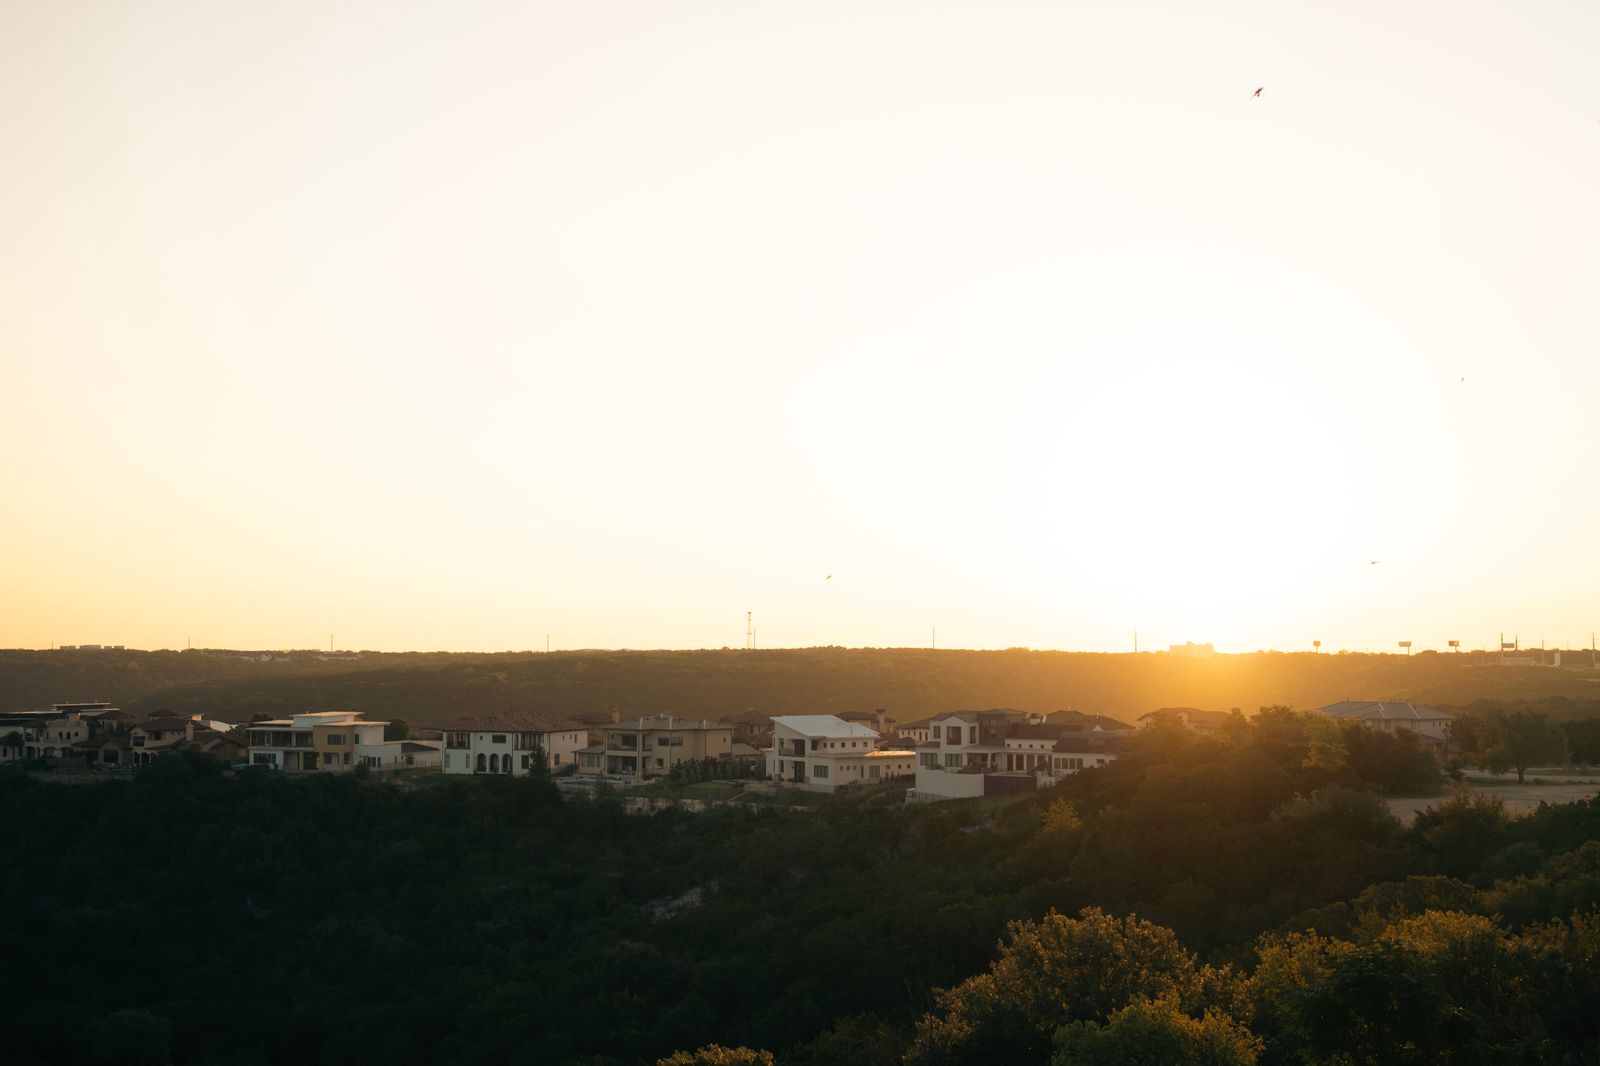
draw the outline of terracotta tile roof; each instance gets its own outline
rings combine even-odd
[[[450,728],[450,732],[540,733],[585,731],[586,726],[571,716],[539,711],[522,711],[518,712],[500,712],[467,719]]]

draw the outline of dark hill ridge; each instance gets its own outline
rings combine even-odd
[[[325,658],[311,652],[272,656],[128,651],[110,653],[0,652],[0,709],[18,709],[78,698],[110,699],[134,713],[203,711],[228,721],[311,708],[357,708],[374,717],[399,717],[419,725],[447,726],[472,714],[546,708],[584,716],[674,714],[738,719],[784,713],[833,713],[884,707],[902,723],[954,708],[1006,706],[1041,712],[1069,707],[1128,720],[1162,705],[1247,710],[1280,702],[1305,709],[1348,698],[1388,698],[1455,707],[1479,699],[1600,698],[1587,654],[1570,656],[1566,668],[1501,667],[1469,654],[1365,655],[1255,653],[1194,660],[1160,653],[1100,654],[1017,650],[997,651],[819,648],[763,651],[604,651],[500,654],[364,653],[358,658]]]

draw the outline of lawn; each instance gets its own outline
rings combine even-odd
[[[669,799],[689,799],[716,801],[737,798],[743,792],[744,782],[735,780],[714,780],[681,784],[659,781],[629,789],[627,794],[632,797],[645,797]]]

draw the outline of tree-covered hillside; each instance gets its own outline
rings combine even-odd
[[[1160,706],[1196,706],[1209,709],[1285,704],[1306,708],[1348,698],[1408,699],[1451,707],[1483,699],[1600,698],[1600,688],[1583,655],[1560,669],[1496,666],[1472,655],[1324,655],[1268,653],[1189,659],[1162,654],[1114,655],[1054,652],[820,648],[766,651],[609,651],[499,655],[362,653],[359,658],[324,659],[315,653],[255,656],[167,652],[0,652],[0,708],[16,710],[76,699],[107,699],[142,715],[158,710],[203,712],[229,721],[302,709],[355,708],[373,716],[443,727],[474,713],[535,708],[600,717],[663,713],[736,719],[786,713],[828,713],[884,707],[903,723],[954,708],[1007,706],[1040,712],[1070,707],[1128,719]]]
[[[634,816],[608,801],[563,801],[541,780],[462,779],[413,788],[360,774],[299,778],[249,770],[233,776],[201,757],[171,756],[127,781],[56,786],[45,772],[0,771],[0,904],[12,966],[0,967],[0,995],[12,1011],[8,1062],[513,1062],[632,1066],[714,1043],[772,1050],[780,1065],[1120,1061],[1110,1050],[1158,1037],[1178,1050],[1210,1040],[1246,1058],[1173,1058],[1169,1061],[1580,1061],[1600,1043],[1592,911],[1600,897],[1600,805],[1575,803],[1512,822],[1492,801],[1456,800],[1403,828],[1375,795],[1365,731],[1273,708],[1207,739],[1164,727],[1142,736],[1123,760],[991,813],[967,804],[904,807],[886,790],[802,812],[743,807]],[[1084,951],[1117,959],[1127,978],[1083,1000]],[[994,989],[1032,989],[1027,1011]]]

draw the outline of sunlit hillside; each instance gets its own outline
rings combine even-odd
[[[1457,707],[1477,699],[1600,699],[1600,673],[1591,668],[1588,651],[1569,653],[1561,667],[1505,666],[1482,654],[1361,655],[1257,654],[1190,659],[1159,653],[1109,655],[1048,652],[821,648],[765,651],[605,651],[506,655],[374,654],[346,657],[195,652],[0,653],[0,708],[19,709],[78,699],[108,699],[140,714],[160,709],[206,712],[226,720],[312,708],[358,708],[369,714],[442,727],[473,713],[538,707],[591,717],[661,713],[741,719],[784,713],[828,713],[884,707],[902,723],[948,709],[1007,706],[1037,712],[1070,707],[1129,720],[1156,707],[1182,705],[1222,710],[1280,704],[1306,708],[1348,698],[1385,698]]]

